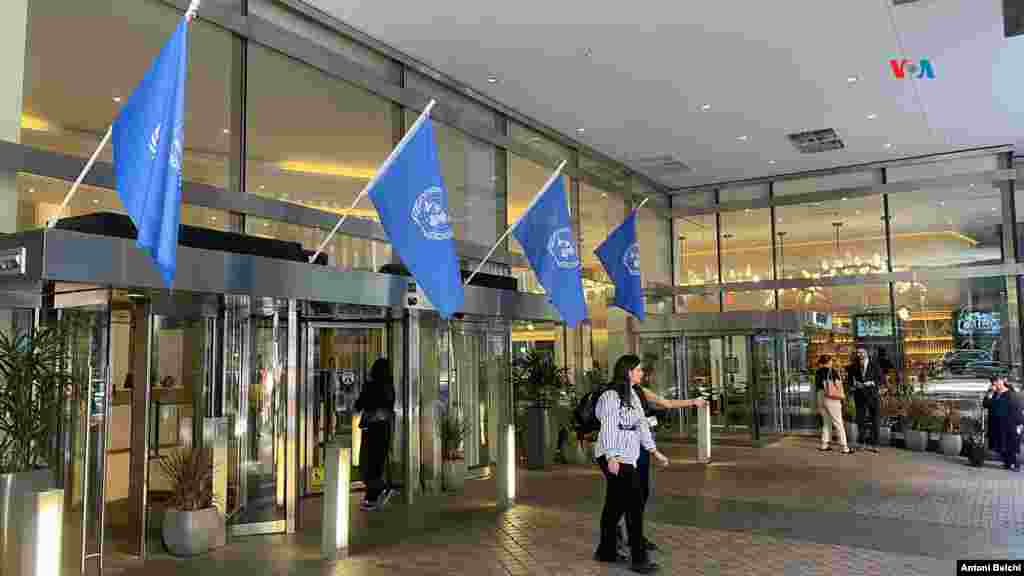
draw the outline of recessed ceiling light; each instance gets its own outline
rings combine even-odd
[[[33,188],[29,188],[28,192],[30,193],[34,193],[35,191],[35,189]]]
[[[111,99],[116,103],[120,103],[122,101],[121,97],[117,96],[115,96]]]
[[[264,188],[265,190],[265,185],[259,185],[259,189],[263,190]]]
[[[847,199],[847,197],[842,197],[841,199],[842,201],[846,201]]]
[[[945,206],[945,201],[940,201],[939,204],[941,206]]]
[[[771,165],[775,165],[776,163],[776,161],[774,160],[769,160],[768,164],[769,163]]]
[[[847,82],[850,84],[854,84],[858,81],[858,77],[854,76],[851,76],[847,77]]]
[[[704,104],[701,106],[701,110],[704,111],[708,111],[711,109],[711,105],[709,104]]]
[[[585,128],[581,127],[576,129],[577,133],[583,133],[585,132]]]
[[[230,132],[230,130],[226,128],[222,130],[224,134],[229,134]]]
[[[99,200],[97,199],[93,199],[92,202],[94,204],[99,204]]]
[[[487,82],[493,84],[497,83],[498,82],[498,78],[495,76],[490,76],[487,78]]]
[[[995,207],[993,207],[991,208],[992,212],[996,212],[997,210],[997,208]]]
[[[867,116],[868,121],[869,120],[873,120],[877,118],[877,114],[873,113],[869,113]]]
[[[745,210],[746,213],[751,213],[752,211],[752,209],[748,208],[746,209]]]
[[[889,149],[891,149],[893,145],[890,143],[886,143],[884,146],[884,148]]]
[[[744,135],[740,136],[738,136],[737,139],[739,141],[746,141],[748,140],[748,136]]]
[[[974,187],[975,189],[975,184],[973,183],[969,185],[969,188],[973,189]]]

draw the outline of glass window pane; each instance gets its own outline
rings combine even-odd
[[[456,239],[491,247],[500,235],[499,229],[504,232],[504,203],[499,204],[496,147],[471,137],[456,129],[439,122],[434,122],[435,138],[442,170],[443,179],[448,192],[449,208]],[[407,110],[405,114],[406,130],[410,127],[419,116],[419,112]]]
[[[835,366],[841,369],[849,363],[856,344],[862,344],[874,350],[880,347],[888,349],[888,358],[895,358],[894,341],[891,330],[892,324],[889,302],[889,284],[865,284],[844,286],[821,286],[795,290],[780,290],[780,309],[816,312],[814,325],[807,350],[809,366],[814,366],[821,355],[829,355],[834,358]]]
[[[580,224],[582,231],[581,259],[586,277],[597,280],[607,281],[607,275],[594,252],[607,237],[610,231],[626,218],[625,203],[621,196],[600,189],[585,183],[580,183]]]
[[[382,266],[391,263],[392,257],[390,244],[373,240],[354,237],[337,233],[324,249],[329,266],[347,270],[379,271]],[[246,220],[246,233],[250,235],[300,243],[306,251],[315,251],[323,240],[327,232],[321,229],[302,226],[250,216]]]
[[[249,44],[246,169],[248,192],[339,214],[344,213],[393,148],[393,108],[389,102],[359,88],[328,76],[313,68],[256,44]],[[351,217],[377,220],[375,208],[367,197],[352,212]]]
[[[951,188],[926,189],[889,195],[894,272],[913,269],[997,263],[1001,260],[1001,191],[989,185],[978,184]]]
[[[976,172],[993,171],[998,169],[998,157],[987,155],[934,162],[892,167],[886,169],[886,181],[890,183],[910,180],[936,178]]]
[[[677,313],[714,312],[720,312],[721,308],[720,297],[718,290],[712,290],[708,292],[700,294],[681,294],[676,296]]]
[[[645,283],[668,285],[672,284],[671,245],[671,220],[665,216],[668,212],[667,202],[659,197],[648,196],[648,201],[640,210],[637,216],[637,234],[640,248],[642,272]]]
[[[581,171],[595,176],[618,190],[622,190],[628,187],[629,183],[629,174],[622,168],[615,164],[596,159],[585,154],[580,154],[579,159],[579,166]]]
[[[986,278],[899,283],[895,286],[897,315],[901,334],[903,382],[932,395],[953,394],[968,394],[977,399],[988,387],[987,377],[993,373],[1010,373],[1013,381],[1020,382],[1019,365],[1021,357],[1018,326],[1011,311],[1017,309],[1016,291],[1012,289],[1015,278],[992,277]]]
[[[723,307],[723,311],[770,311],[775,309],[775,290],[756,290],[758,291],[724,292]]]
[[[704,208],[713,206],[715,203],[716,194],[714,190],[707,190],[705,191],[695,191],[682,193],[672,197],[673,208]]]
[[[554,169],[546,167],[516,155],[509,154],[509,174],[507,204],[507,221],[510,225],[520,216],[550,176]],[[531,269],[527,268],[513,270],[519,282],[519,291],[538,293],[543,293],[543,289],[540,285]],[[571,199],[571,181],[569,177],[562,176],[569,205],[570,215],[574,212]],[[508,244],[509,251],[518,254],[524,254],[517,240],[510,237]]]
[[[677,265],[676,284],[681,285],[718,284],[718,256],[716,252],[716,216],[712,214],[698,216],[690,216],[676,220],[677,248]]]
[[[22,231],[44,227],[49,220],[58,216],[61,203],[73,182],[26,173],[18,173],[17,184],[19,202],[18,217],[18,230]],[[116,191],[112,189],[85,185],[81,185],[62,217],[79,216],[101,212],[126,213]],[[181,224],[225,231],[231,230],[227,212],[183,203],[180,219]]]
[[[770,209],[747,210],[721,213],[721,248],[722,276],[723,282],[756,282],[771,279],[772,263]]]
[[[791,206],[780,206],[775,209],[776,221],[776,261],[779,279],[797,279],[886,273],[887,261],[882,196],[838,200]]]
[[[26,62],[21,141],[30,146],[84,158],[91,155],[122,105],[140,81],[184,14],[156,0],[102,0],[98,2],[67,2],[63,0],[33,0],[29,14],[29,57]],[[189,66],[186,96],[184,179],[226,188],[228,180],[229,122],[228,107],[233,35],[201,19],[192,25],[189,41]],[[112,162],[112,146],[108,145],[99,157],[99,161]],[[81,37],[86,29],[90,41],[69,43],[69,39]]]
[[[437,105],[447,112],[455,113],[460,123],[464,123],[471,126],[484,128],[490,130],[498,130],[499,116],[494,110],[443,85],[437,81],[415,70],[407,70],[405,83],[406,87],[438,101]]]
[[[873,185],[879,178],[879,171],[860,171],[825,175],[808,178],[804,178],[776,181],[772,187],[774,197],[780,197],[824,191]]]

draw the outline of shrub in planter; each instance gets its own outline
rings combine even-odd
[[[193,556],[206,553],[218,543],[223,542],[224,520],[219,510],[214,506],[212,453],[208,450],[179,449],[158,460],[159,469],[172,485],[162,525],[162,535],[165,546],[171,554],[179,556]]]
[[[906,447],[914,451],[927,451],[929,431],[934,427],[933,404],[921,398],[911,398],[906,404],[906,416],[904,424],[904,431]]]
[[[456,404],[446,410],[443,416],[441,426],[443,482],[444,489],[451,491],[458,491],[463,488],[467,471],[467,467],[462,448],[462,442],[468,428],[463,420],[460,407]]]
[[[963,447],[963,443],[961,435],[961,428],[960,413],[952,403],[943,404],[943,411],[942,426],[940,440],[940,451],[947,456],[960,456]]]
[[[515,359],[512,364],[511,381],[517,400],[529,402],[529,407],[526,412],[526,446],[527,468],[542,469],[547,466],[548,446],[548,411],[554,400],[564,391],[570,390],[569,371],[556,364],[552,355],[545,351],[532,351]]]
[[[856,421],[856,412],[854,400],[849,395],[843,402],[843,414],[844,424],[848,445],[852,447],[858,443],[858,434],[859,430]]]

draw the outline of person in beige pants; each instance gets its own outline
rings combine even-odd
[[[831,356],[825,354],[819,358],[815,379],[819,412],[823,420],[821,436],[821,445],[818,450],[825,451],[831,451],[831,431],[833,427],[837,430],[842,454],[848,454],[852,453],[847,443],[847,439],[842,417],[842,400],[827,398],[825,394],[827,381],[840,379],[838,373],[833,369]]]

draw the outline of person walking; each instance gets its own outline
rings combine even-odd
[[[361,466],[367,488],[361,508],[367,511],[371,511],[387,504],[394,491],[384,480],[385,463],[390,449],[395,397],[391,368],[388,360],[380,357],[371,367],[370,378],[355,403],[354,410],[362,413],[359,426],[363,431]]]
[[[853,391],[856,410],[859,434],[859,443],[867,446],[867,450],[873,453],[878,453],[878,441],[880,434],[880,402],[879,387],[883,382],[883,376],[878,362],[869,360],[867,349],[861,346],[857,348],[855,361],[847,368],[849,388]]]
[[[851,455],[852,451],[848,446],[845,428],[842,418],[842,399],[829,394],[829,387],[833,388],[837,385],[842,391],[842,384],[838,373],[834,370],[832,357],[828,355],[822,355],[819,359],[815,379],[817,394],[818,409],[822,419],[821,444],[819,450],[824,451],[830,451],[832,427],[836,428],[842,453]]]
[[[657,449],[638,396],[633,387],[643,382],[643,369],[637,356],[628,355],[620,358],[616,363],[611,388],[600,395],[595,412],[601,425],[595,449],[595,457],[606,479],[606,496],[600,523],[600,542],[594,557],[599,562],[615,562],[619,560],[616,543],[616,528],[621,517],[625,513],[629,535],[632,571],[643,574],[654,573],[659,565],[650,561],[643,534],[643,488],[636,465],[642,451],[647,451],[665,466],[669,464],[668,459]]]

